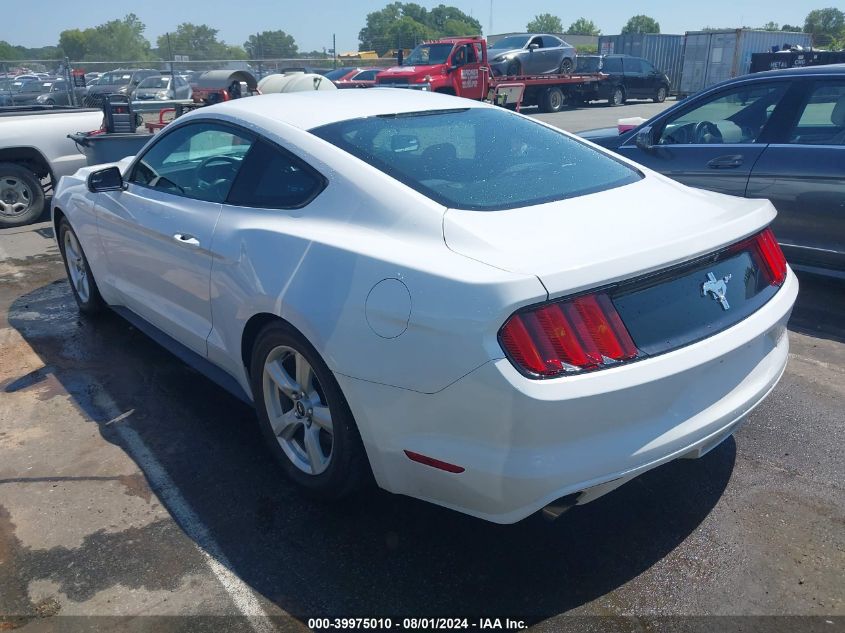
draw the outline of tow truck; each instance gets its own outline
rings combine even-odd
[[[604,73],[495,76],[488,62],[487,43],[482,36],[444,38],[425,42],[416,47],[400,65],[386,69],[376,76],[376,87],[401,87],[449,94],[477,100],[483,100],[519,110],[521,106],[536,105],[544,112],[558,112],[569,102],[580,102],[595,91],[596,83],[608,79]]]

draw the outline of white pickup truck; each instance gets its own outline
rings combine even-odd
[[[99,129],[103,120],[103,111],[94,109],[47,108],[31,107],[0,109],[0,228],[18,226],[36,221],[41,216],[45,203],[45,194],[55,187],[62,176],[71,174],[86,164],[86,157],[79,152],[74,142],[68,138],[68,134]]]

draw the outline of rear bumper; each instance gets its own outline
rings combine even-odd
[[[489,362],[436,394],[424,394],[337,376],[357,421],[378,483],[387,490],[419,498],[495,522],[509,524],[528,516],[558,498],[619,479],[625,480],[677,457],[701,455],[733,432],[741,419],[771,391],[784,371],[788,350],[786,326],[799,286],[791,270],[783,287],[762,308],[739,323],[707,339],[663,355],[595,373],[542,381],[525,378],[505,359]],[[449,473],[408,460],[403,451],[408,450],[464,467],[462,474]],[[584,494],[582,500],[594,499],[598,494]]]

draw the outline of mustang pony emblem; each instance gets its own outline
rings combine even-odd
[[[726,298],[727,284],[731,278],[731,273],[721,279],[717,279],[713,273],[709,271],[708,275],[708,281],[704,282],[701,289],[702,295],[706,297],[708,293],[721,304],[722,308],[726,311],[730,308],[729,304]]]

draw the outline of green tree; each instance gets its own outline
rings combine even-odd
[[[450,36],[481,34],[481,23],[455,7],[440,5],[430,10],[415,3],[392,2],[382,9],[368,14],[365,26],[359,31],[359,50],[374,50],[381,56],[391,49],[401,47],[406,48],[415,46],[421,40]]]
[[[4,41],[0,41],[0,60],[15,60],[20,59],[19,53],[17,49],[10,44]]]
[[[248,56],[253,59],[274,59],[293,58],[298,55],[298,47],[293,37],[281,30],[274,30],[272,31],[264,31],[256,35],[250,35],[248,39],[244,44],[244,48]]]
[[[130,13],[121,20],[114,20],[84,30],[74,29],[62,31],[59,38],[59,49],[73,61],[144,61],[150,59],[151,54],[149,41],[144,37],[145,26],[135,14]]]
[[[135,14],[129,13],[121,20],[113,20],[84,31],[85,41],[85,53],[83,59],[87,61],[105,60],[110,61],[144,61],[150,58],[150,44],[143,34],[146,27]]]
[[[802,27],[798,26],[788,25],[790,24],[785,24],[781,26],[780,30],[784,32],[802,32]]]
[[[660,33],[660,27],[658,22],[649,16],[643,15],[636,15],[631,17],[621,31],[622,34],[645,33]]]
[[[563,30],[562,20],[558,17],[549,13],[543,13],[545,14],[536,15],[526,26],[526,31],[536,33],[561,33]]]
[[[780,31],[780,26],[777,22],[769,21],[760,28],[761,30],[770,31]]]
[[[598,36],[602,33],[593,22],[583,17],[580,17],[570,25],[566,32],[569,34],[578,35]]]
[[[174,55],[187,55],[192,60],[211,60],[228,59],[233,51],[226,43],[217,39],[218,30],[204,24],[197,25],[190,23],[183,23],[178,25],[175,31],[170,34],[170,48],[168,48],[167,34],[157,37],[158,50],[166,57],[170,51]]]
[[[83,59],[87,49],[86,48],[87,37],[85,33],[78,29],[71,29],[60,32],[59,46],[67,57],[72,60],[79,60]]]
[[[803,31],[812,35],[814,44],[818,46],[823,46],[836,45],[838,40],[845,38],[845,14],[840,10],[836,8],[825,8],[811,11],[806,17]]]

